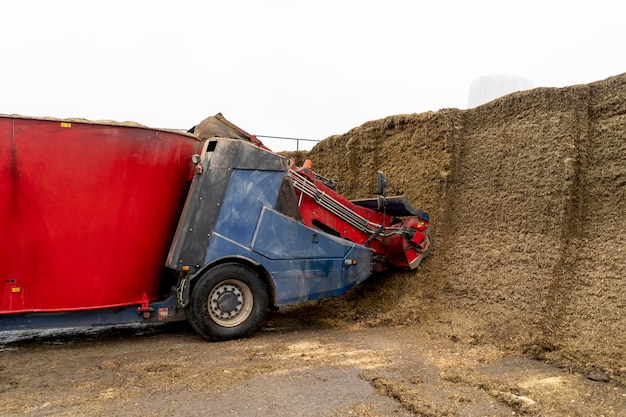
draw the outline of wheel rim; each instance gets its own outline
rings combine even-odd
[[[212,289],[208,298],[208,312],[212,320],[219,325],[225,327],[234,327],[239,325],[245,321],[250,315],[253,305],[253,299],[252,292],[248,286],[239,280],[226,280],[221,282]]]

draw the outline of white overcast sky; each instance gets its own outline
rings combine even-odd
[[[395,114],[417,113],[451,107],[466,108],[470,83],[478,77],[489,74],[510,74],[532,80],[535,86],[559,87],[591,82],[626,72],[626,27],[622,2],[612,0],[570,1],[336,0],[296,1],[279,0],[165,1],[160,0],[54,1],[15,0],[3,2],[0,12],[0,113],[24,115],[134,121],[153,127],[186,129],[221,111],[227,118],[252,134],[319,139],[345,132],[365,122]],[[269,145],[277,151],[289,146]]]

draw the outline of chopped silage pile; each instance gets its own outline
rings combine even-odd
[[[375,189],[376,170],[385,171],[389,185],[387,195],[406,194],[413,205],[430,213],[435,244],[430,256],[417,271],[396,273],[376,277],[342,297],[318,302],[317,308],[298,307],[311,319],[341,326],[415,323],[436,332],[474,343],[491,343],[575,370],[598,371],[622,383],[626,383],[626,73],[602,81],[563,88],[542,88],[515,93],[470,110],[446,109],[435,112],[392,116],[362,124],[343,135],[331,136],[306,153],[296,153],[294,157],[312,159],[316,172],[339,181],[338,191],[350,199],[371,196]]]

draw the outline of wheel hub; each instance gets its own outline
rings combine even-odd
[[[228,291],[218,296],[217,301],[217,305],[220,310],[226,313],[231,313],[237,309],[241,304],[240,296],[237,295],[233,292]]]
[[[236,286],[232,284],[222,284],[215,287],[211,293],[209,300],[211,313],[216,317],[223,320],[233,319],[241,310],[243,305],[243,296],[240,289]]]

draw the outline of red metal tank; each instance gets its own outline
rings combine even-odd
[[[192,166],[190,156],[200,151],[200,142],[195,136],[175,132],[121,124],[0,116],[0,313],[68,311],[130,305],[158,298],[160,279],[168,249],[180,214],[191,175]]]

